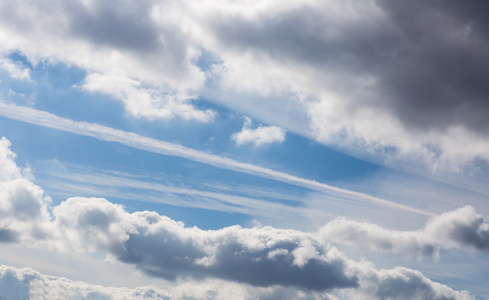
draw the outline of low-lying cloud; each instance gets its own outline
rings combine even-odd
[[[149,275],[170,280],[200,280],[216,278],[258,288],[287,287],[311,293],[334,291],[361,294],[373,289],[380,300],[391,294],[397,289],[401,290],[398,295],[414,295],[421,298],[446,299],[470,299],[469,293],[455,291],[446,286],[431,281],[418,272],[410,269],[378,270],[372,263],[356,262],[348,258],[321,235],[294,230],[280,229],[270,227],[256,228],[228,227],[218,230],[202,230],[196,227],[190,227],[154,212],[145,211],[129,213],[121,206],[100,198],[89,198],[73,197],[52,208],[40,188],[20,176],[21,170],[14,164],[14,155],[9,148],[9,143],[4,137],[0,144],[0,164],[7,166],[11,173],[3,174],[3,185],[18,184],[15,189],[0,189],[0,214],[10,221],[3,222],[1,230],[4,243],[22,243],[26,245],[40,245],[54,251],[101,251],[120,261],[134,266]],[[19,285],[19,293],[25,291],[24,286],[29,285],[25,278],[10,270],[6,276]],[[435,229],[448,223],[442,214],[439,221],[432,222]],[[467,242],[456,229],[451,236],[458,242]]]
[[[402,231],[386,229],[374,224],[359,222],[342,218],[336,219],[330,222],[321,229],[320,233],[324,238],[338,243],[342,243],[354,245],[360,244],[374,250],[379,250],[418,256],[437,256],[440,249],[458,248],[472,250],[478,250],[487,252],[489,249],[489,223],[470,206],[465,207],[441,214],[430,218],[423,229],[415,231]]]
[[[393,1],[371,0],[360,3],[353,1],[269,1],[265,4],[259,1],[179,1],[125,1],[108,4],[91,1],[35,1],[23,0],[14,4],[6,2],[0,4],[0,53],[7,58],[10,53],[21,53],[34,67],[41,62],[50,64],[59,62],[79,67],[87,73],[85,80],[78,85],[87,91],[107,94],[123,102],[128,112],[135,117],[154,119],[167,119],[175,117],[209,123],[216,115],[215,111],[197,108],[191,101],[202,98],[218,102],[262,121],[314,139],[323,143],[344,146],[346,150],[358,145],[369,150],[360,154],[374,153],[383,157],[389,149],[389,160],[417,158],[417,162],[454,169],[477,158],[489,161],[489,142],[487,132],[489,107],[486,100],[489,93],[485,80],[488,76],[488,37],[485,17],[479,13],[486,6],[476,1],[465,1],[463,5],[453,1]],[[29,79],[29,70],[2,58],[0,63],[13,77]],[[302,127],[289,124],[305,123]]]

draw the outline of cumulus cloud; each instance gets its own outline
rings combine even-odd
[[[246,144],[251,144],[255,147],[265,146],[274,143],[282,143],[285,139],[286,131],[282,128],[275,126],[259,126],[258,128],[254,129],[251,128],[252,122],[250,118],[244,117],[245,121],[243,127],[241,131],[233,134],[230,138],[239,146]]]
[[[415,231],[399,231],[386,229],[374,224],[354,221],[341,218],[331,221],[320,230],[320,233],[323,237],[338,243],[343,243],[355,245],[361,244],[374,250],[379,250],[421,256],[437,256],[439,249],[459,248],[472,250],[489,251],[489,225],[481,215],[477,214],[474,208],[469,206],[458,209],[435,216],[429,219],[423,229]]]
[[[45,196],[43,190],[22,176],[22,170],[18,168],[14,160],[16,155],[10,150],[10,143],[5,137],[0,140],[0,167],[2,167],[2,173],[0,176],[0,242],[11,242],[23,240],[38,239],[42,239],[48,234],[50,223],[49,224],[50,216],[48,212],[48,207],[51,201],[49,197]]]
[[[248,228],[233,226],[215,230],[203,230],[196,227],[190,227],[154,212],[145,211],[129,213],[120,205],[111,203],[105,199],[73,197],[48,210],[49,203],[43,195],[43,190],[20,176],[21,172],[13,160],[15,156],[10,150],[8,140],[2,139],[0,143],[0,162],[12,173],[3,175],[2,184],[13,184],[15,188],[1,188],[0,212],[4,221],[0,236],[2,242],[17,242],[25,245],[46,247],[58,252],[87,251],[106,252],[109,258],[134,266],[149,275],[174,281],[219,279],[232,284],[241,284],[255,290],[246,290],[242,298],[262,297],[277,298],[288,290],[293,292],[300,298],[330,298],[330,293],[340,292],[370,295],[373,289],[378,299],[406,295],[422,298],[447,299],[470,299],[470,295],[429,280],[417,271],[407,269],[379,270],[371,263],[356,262],[348,258],[319,234],[270,227]],[[27,297],[32,293],[54,293],[51,295],[99,295],[123,293],[124,297],[167,295],[163,292],[142,289],[128,290],[102,288],[43,276],[31,270],[18,270],[2,266],[0,270],[0,283],[15,287],[11,292],[2,290],[6,298]],[[467,218],[457,218],[458,213],[449,213],[431,221],[430,227],[438,235],[448,224],[463,224],[457,229],[449,232],[448,236],[457,242],[471,243],[480,249],[487,246],[487,233],[481,231],[482,241],[467,234],[472,226],[483,223],[480,219],[471,217],[471,212],[464,212]],[[487,231],[487,225],[482,225],[482,229]]]
[[[480,8],[477,2],[466,3],[462,10],[458,4],[445,5],[440,1],[431,2],[415,1],[408,5],[399,1],[368,1],[360,3],[352,1],[307,1],[296,4],[270,1],[267,5],[231,4],[221,9],[214,7],[206,24],[214,36],[209,47],[216,47],[222,54],[224,64],[215,70],[223,77],[223,85],[239,92],[252,91],[272,103],[276,97],[302,102],[309,116],[310,133],[319,141],[330,144],[360,144],[372,152],[385,154],[384,149],[390,149],[394,154],[390,159],[398,157],[417,157],[429,164],[442,163],[448,168],[478,157],[488,159],[488,137],[485,131],[488,111],[486,103],[487,91],[484,82],[487,57],[487,35],[483,34],[485,21],[477,12]],[[288,105],[287,101],[275,101],[276,110],[282,112],[279,107]],[[467,141],[476,147],[463,147]]]
[[[171,23],[171,13],[161,12],[156,2],[152,1],[137,2],[129,1],[107,4],[99,3],[95,1],[56,2],[27,0],[14,6],[7,2],[1,2],[0,7],[2,28],[0,32],[0,51],[5,53],[20,52],[35,66],[40,62],[47,63],[61,62],[84,69],[89,76],[84,87],[89,91],[106,93],[124,102],[128,111],[138,117],[159,118],[168,118],[179,116],[207,123],[215,114],[211,111],[200,111],[188,102],[193,97],[193,92],[203,85],[205,79],[204,72],[193,63],[200,51],[183,33],[181,28]],[[100,88],[101,80],[107,86]]]
[[[20,269],[2,265],[0,267],[0,299],[10,300],[19,299],[122,299],[175,299],[165,291],[147,287],[134,289],[106,287],[96,285],[92,285],[59,277],[45,275],[28,268],[24,268]]]
[[[400,267],[389,270],[380,270],[376,272],[372,272],[367,269],[363,280],[363,289],[354,291],[345,291],[346,298],[359,299],[435,299],[439,300],[476,299],[466,291],[455,291],[441,284],[431,281],[418,271]]]
[[[333,300],[340,299],[333,294],[322,292],[305,291],[284,287],[255,288],[221,281],[205,281],[174,284],[170,292],[150,287],[141,287],[132,289],[109,287],[88,284],[83,282],[70,280],[66,278],[47,275],[42,274],[29,268],[17,268],[0,265],[0,298],[5,300],[24,299],[113,299],[192,299],[196,300],[213,299],[235,299],[239,300],[264,299],[311,299]],[[338,294],[342,297],[358,299],[441,299],[475,299],[466,292],[458,292],[438,283],[431,281],[418,272],[413,270],[402,268],[396,268],[391,270],[381,270],[377,272],[370,272],[368,277],[364,277],[365,285],[364,289],[345,290]]]
[[[357,144],[375,155],[390,153],[389,161],[416,158],[429,165],[455,169],[476,158],[489,159],[489,138],[485,129],[488,125],[487,84],[488,38],[482,4],[472,0],[461,5],[454,1],[410,1],[409,5],[401,1],[326,1],[322,0],[294,1],[207,1],[121,1],[109,4],[92,1],[37,1],[23,0],[14,4],[7,2],[1,4],[0,50],[4,53],[21,52],[35,65],[41,61],[48,63],[61,62],[83,68],[89,74],[81,86],[88,91],[105,93],[123,102],[131,115],[150,119],[178,117],[205,122],[212,120],[216,112],[198,109],[191,101],[204,97],[245,113],[256,119],[261,119],[327,144],[335,144],[350,150]],[[257,132],[242,133],[237,143],[266,143],[247,136],[258,135],[274,136],[274,140],[281,140],[280,130],[263,129]]]
[[[4,58],[0,58],[0,68],[3,69],[8,72],[8,73],[12,78],[24,80],[29,81],[31,81],[30,73],[30,69],[26,68],[24,68],[20,65],[11,61],[11,60]]]

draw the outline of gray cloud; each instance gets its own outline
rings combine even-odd
[[[337,288],[354,287],[358,286],[358,279],[346,271],[346,262],[344,258],[336,255],[335,249],[319,243],[307,234],[298,231],[261,228],[244,229],[238,226],[226,228],[218,231],[204,231],[197,228],[186,228],[181,224],[155,213],[144,212],[131,214],[103,199],[71,198],[54,209],[56,228],[66,236],[75,237],[82,247],[91,247],[85,243],[94,244],[97,249],[102,249],[111,253],[121,261],[134,265],[150,275],[172,280],[185,277],[200,278],[212,277],[245,283],[255,286],[271,286],[275,285],[292,286],[314,290],[323,290]]]
[[[335,90],[345,92],[359,87],[353,82],[344,82],[349,76],[368,75],[378,79],[374,89],[379,90],[382,101],[374,105],[380,105],[390,110],[403,121],[406,126],[419,130],[430,128],[442,130],[451,125],[463,125],[482,134],[486,134],[489,110],[489,88],[485,81],[489,74],[488,34],[487,20],[481,13],[486,5],[477,0],[461,3],[454,1],[411,1],[407,4],[403,1],[369,1],[363,4],[347,2],[350,7],[341,11],[345,15],[334,15],[334,9],[321,8],[319,3],[307,4],[293,9],[259,14],[255,19],[245,15],[233,16],[223,15],[213,16],[208,25],[221,44],[232,49],[259,52],[281,61],[291,61],[323,70],[320,74],[334,73],[337,78],[332,81],[341,84]],[[364,105],[365,99],[353,99],[357,105]],[[351,18],[350,14],[359,14]]]
[[[0,214],[7,217],[2,218],[2,238],[6,241],[12,241],[55,251],[104,252],[124,263],[131,264],[149,275],[175,281],[188,280],[200,281],[221,279],[230,284],[236,284],[257,290],[245,294],[278,297],[282,289],[291,289],[304,294],[302,298],[329,298],[325,292],[373,295],[372,290],[377,291],[378,299],[384,299],[384,295],[391,295],[390,282],[400,290],[398,295],[426,295],[426,298],[448,295],[446,299],[471,299],[469,293],[456,291],[444,285],[430,281],[417,271],[405,269],[401,272],[409,274],[409,280],[397,270],[378,270],[372,263],[352,261],[319,234],[270,227],[256,228],[229,227],[218,230],[202,230],[196,227],[191,228],[157,213],[148,211],[129,213],[121,206],[100,198],[70,198],[56,206],[48,207],[49,202],[43,195],[42,189],[21,177],[21,173],[13,160],[15,156],[10,150],[7,140],[3,138],[0,142],[0,165],[7,166],[10,174],[4,174],[0,186],[6,186],[20,184],[21,191],[0,189]],[[0,272],[0,284],[8,284],[17,288],[3,298],[25,298],[32,293],[45,293],[52,291],[51,298],[59,295],[95,295],[102,298],[117,292],[125,292],[129,298],[142,294],[141,290],[113,290],[79,284],[73,285],[65,280],[46,279],[34,272],[19,272],[5,266]],[[478,247],[486,247],[487,225],[470,207],[433,218],[427,227],[434,236],[446,235],[456,241],[470,243]],[[16,198],[29,200],[38,211],[29,211],[30,218],[15,211]],[[469,228],[481,227],[481,239],[466,234]],[[454,225],[461,229],[446,232],[445,228]],[[161,295],[151,291],[150,295]],[[420,291],[413,294],[406,291]]]
[[[487,21],[480,13],[487,4],[477,1],[469,1],[462,4],[455,1],[433,1],[428,3],[423,1],[411,1],[407,4],[400,1],[379,1],[380,7],[386,12],[389,21],[394,28],[399,39],[395,45],[396,55],[390,58],[381,73],[381,85],[388,93],[388,104],[405,123],[423,129],[434,127],[445,128],[449,125],[463,125],[482,134],[487,134],[489,106],[487,100],[489,92],[485,79],[489,75]]]
[[[358,222],[341,218],[331,221],[320,230],[321,233],[324,238],[340,243],[356,245],[361,244],[372,249],[377,250],[386,251],[418,256],[433,256],[438,255],[439,249],[459,248],[472,250],[489,251],[489,225],[481,215],[477,214],[473,207],[467,206],[430,218],[427,222],[425,226],[422,230],[412,231],[405,231],[389,230],[373,224]]]
[[[96,300],[125,299],[174,299],[165,291],[147,287],[134,289],[105,287],[101,286],[92,285],[81,282],[72,281],[65,278],[44,275],[38,272],[28,268],[19,269],[2,265],[0,268],[0,299],[8,300],[21,299],[92,299]]]
[[[203,111],[191,105],[191,100],[201,96],[231,107],[267,123],[274,124],[326,143],[361,143],[381,149],[397,149],[399,153],[423,156],[430,163],[441,157],[450,160],[466,162],[478,157],[486,159],[489,142],[487,134],[489,107],[487,99],[489,92],[485,79],[489,74],[488,30],[487,21],[482,12],[486,5],[476,1],[409,1],[310,1],[298,3],[271,0],[264,6],[251,2],[190,2],[154,1],[105,3],[75,1],[68,3],[24,0],[23,4],[2,3],[2,52],[20,51],[34,62],[45,58],[81,67],[89,73],[82,86],[87,91],[104,93],[122,101],[133,116],[153,119],[179,117],[188,120],[211,121],[216,113],[210,110]],[[251,100],[235,101],[235,96],[258,93],[267,104],[258,106]],[[215,63],[202,69],[197,61],[206,61],[206,55],[212,56]],[[461,143],[478,144],[470,149],[460,148]],[[290,124],[305,123],[309,123],[292,129]],[[238,94],[229,98],[229,91]],[[345,142],[345,136],[354,138]]]
[[[371,298],[380,299],[423,299],[444,300],[467,299],[475,299],[466,292],[456,292],[440,284],[430,280],[417,271],[400,267],[390,270],[382,270],[368,279],[371,285],[363,291],[365,299]]]
[[[0,243],[4,243],[13,242],[17,241],[17,234],[13,231],[9,229],[0,229]]]

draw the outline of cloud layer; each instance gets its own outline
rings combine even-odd
[[[476,158],[489,159],[489,138],[487,134],[489,107],[486,100],[489,92],[486,86],[488,53],[487,20],[479,13],[485,6],[476,1],[468,1],[461,5],[454,1],[410,1],[409,5],[401,1],[325,1],[321,0],[295,1],[241,1],[123,1],[111,4],[102,4],[95,1],[24,1],[14,3],[1,2],[0,52],[6,55],[20,51],[32,64],[60,62],[86,70],[87,76],[78,86],[87,91],[107,94],[121,101],[133,116],[152,119],[177,117],[209,123],[216,115],[215,111],[197,108],[192,101],[203,97],[240,111],[268,124],[276,125],[319,141],[352,150],[359,145],[368,150],[359,155],[387,155],[387,161],[416,159],[434,168],[442,167],[454,170]],[[29,71],[2,58],[1,63],[14,77],[27,78]],[[262,143],[242,136],[236,142]]]
[[[374,250],[379,250],[407,254],[405,255],[434,256],[438,255],[439,249],[443,248],[447,249],[456,248],[485,251],[489,251],[489,225],[481,215],[477,214],[473,207],[467,206],[430,218],[422,230],[412,231],[399,231],[386,229],[371,223],[364,223],[341,218],[331,221],[320,230],[320,234],[332,241],[354,245],[361,244]]]
[[[62,253],[66,251],[102,251],[118,261],[132,265],[149,275],[174,281],[188,279],[199,280],[216,278],[257,288],[289,288],[314,294],[330,291],[342,293],[352,293],[358,296],[376,294],[380,300],[388,296],[402,298],[406,295],[422,298],[445,299],[470,299],[468,292],[459,292],[428,279],[418,272],[408,269],[378,270],[373,264],[366,262],[356,262],[348,258],[320,235],[295,230],[279,229],[271,227],[256,228],[229,227],[218,230],[202,230],[196,227],[191,228],[157,213],[148,211],[129,213],[120,205],[111,203],[105,199],[73,197],[49,209],[49,202],[42,190],[21,176],[21,171],[14,162],[15,155],[10,151],[8,139],[2,138],[0,145],[0,164],[5,167],[2,185],[18,184],[15,189],[0,189],[2,202],[0,213],[10,221],[2,224],[2,243],[22,243],[34,247],[38,246]],[[32,281],[40,275],[26,276],[7,268],[4,277],[19,285],[18,293],[28,293]],[[461,232],[455,230],[455,241],[461,243],[474,242],[464,237],[469,230]],[[439,222],[433,221],[433,228],[444,227],[447,217],[442,215]],[[459,211],[455,211],[447,218],[458,220]]]
[[[174,299],[165,291],[159,290],[152,288],[138,288],[134,289],[105,287],[101,286],[91,285],[81,282],[72,281],[68,279],[52,276],[44,275],[38,272],[28,268],[19,269],[2,265],[0,268],[0,298],[5,300],[24,299],[127,299],[163,299],[167,300]]]

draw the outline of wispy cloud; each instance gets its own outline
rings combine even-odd
[[[396,285],[395,293],[406,297],[435,298],[443,296],[456,299],[472,299],[469,293],[454,290],[444,285],[432,281],[419,272],[411,269],[403,268],[380,270],[370,263],[353,261],[317,234],[302,231],[269,227],[243,228],[239,226],[226,227],[219,230],[203,230],[196,227],[190,227],[154,212],[144,211],[129,213],[122,206],[100,198],[72,197],[51,208],[41,189],[22,177],[16,168],[10,168],[11,176],[4,179],[1,184],[21,182],[14,190],[0,189],[2,202],[0,213],[10,215],[10,221],[1,226],[16,238],[2,242],[7,243],[19,243],[33,247],[37,245],[58,251],[94,252],[101,251],[120,262],[134,266],[150,276],[162,278],[172,281],[180,278],[207,279],[217,278],[254,287],[288,287],[307,292],[336,291],[347,294],[352,298],[364,295],[373,295],[379,299],[392,296],[392,284]],[[18,287],[13,291],[24,297],[41,286],[41,291],[49,291],[54,283],[53,294],[58,287],[56,278],[52,278],[46,282],[37,282],[41,275],[31,270],[19,270],[2,266],[0,270],[0,284],[4,278]],[[103,293],[111,290],[77,283],[73,285],[73,292],[82,293],[90,289],[95,293]],[[4,139],[1,159],[14,165],[13,155]],[[128,297],[139,290],[126,290]],[[27,212],[15,206],[30,207]],[[64,281],[68,287],[73,283]]]
[[[4,117],[41,126],[47,127],[80,135],[93,137],[104,141],[117,142],[124,145],[138,149],[160,154],[176,156],[203,163],[220,168],[246,173],[316,190],[321,191],[332,191],[341,193],[364,200],[371,201],[411,212],[427,215],[431,215],[430,212],[425,211],[362,193],[344,189],[307,179],[255,165],[241,162],[228,158],[203,152],[179,145],[146,137],[133,133],[115,129],[97,124],[75,121],[57,116],[50,113],[26,107],[0,102],[0,115]]]

